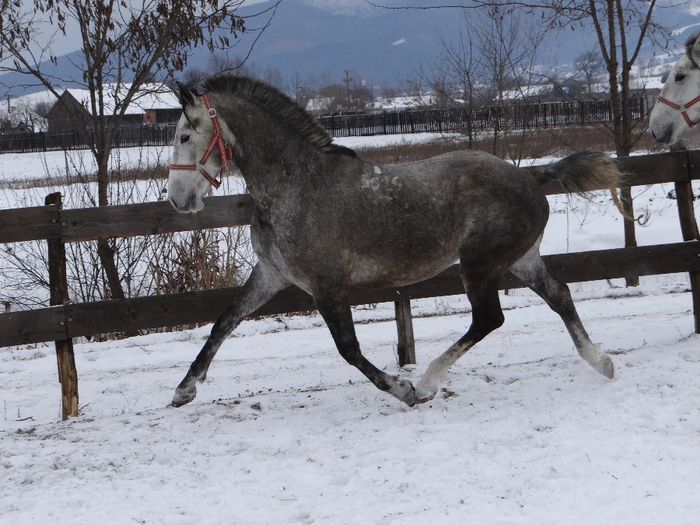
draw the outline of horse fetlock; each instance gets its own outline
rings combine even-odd
[[[416,388],[422,392],[425,396],[429,395],[431,400],[435,396],[439,384],[447,379],[447,368],[443,362],[439,358],[431,362],[426,371],[417,383]]]
[[[179,407],[184,405],[192,401],[196,396],[196,387],[194,382],[186,385],[179,385],[176,390],[171,404],[175,407]]]

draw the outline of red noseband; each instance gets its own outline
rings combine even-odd
[[[688,109],[700,101],[700,96],[697,97],[686,103],[682,105],[673,102],[663,97],[659,96],[657,100],[661,103],[667,105],[675,110],[680,111],[688,127],[692,127],[699,123],[700,119],[695,121],[691,120],[687,113]]]
[[[233,156],[233,146],[224,139],[216,110],[212,106],[208,96],[205,93],[202,97],[209,116],[212,120],[214,131],[208,147],[204,154],[197,164],[183,165],[185,164],[170,164],[169,170],[199,171],[204,178],[217,190],[221,184],[221,175],[224,169],[228,169]],[[216,177],[209,174],[205,167],[205,165],[211,155],[216,148],[218,148],[221,158],[222,165]]]

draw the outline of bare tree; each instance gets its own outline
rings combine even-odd
[[[591,50],[579,55],[575,60],[574,64],[577,70],[575,76],[581,75],[583,77],[586,89],[586,94],[591,95],[594,93],[594,80],[598,77],[605,71],[603,59],[598,51]]]
[[[643,44],[653,38],[668,39],[670,35],[665,28],[655,22],[653,16],[657,4],[655,0],[641,2],[636,0],[467,0],[439,5],[385,6],[368,0],[371,4],[388,9],[418,9],[425,10],[450,8],[469,9],[492,9],[496,7],[511,9],[520,9],[533,13],[541,13],[541,26],[579,29],[586,23],[592,25],[598,42],[598,50],[607,71],[612,117],[612,130],[617,156],[629,156],[634,143],[633,130],[635,126],[630,109],[631,93],[630,82],[631,70],[638,58]],[[636,236],[634,230],[634,212],[630,187],[622,187],[621,198],[624,212],[625,247],[636,246]],[[639,282],[637,278],[627,278],[628,286]]]
[[[54,37],[77,31],[80,37],[80,60],[72,65],[81,72],[82,84],[89,92],[89,130],[95,139],[89,145],[97,165],[98,194],[97,205],[109,205],[109,157],[126,111],[142,95],[144,86],[172,75],[186,67],[189,52],[197,46],[211,51],[229,48],[235,44],[237,34],[245,30],[245,19],[236,12],[246,0],[145,0],[141,2],[128,2],[116,0],[35,0],[31,1],[3,0],[0,4],[0,72],[11,71],[26,75],[29,84],[42,86],[59,99],[64,80],[55,76],[45,66],[48,58],[53,65],[62,60],[54,56],[51,49]],[[114,251],[110,242],[103,240],[98,242],[99,257],[107,276],[112,297],[118,298],[124,295],[114,260]],[[277,3],[266,12],[274,13]],[[55,36],[46,40],[47,31]]]

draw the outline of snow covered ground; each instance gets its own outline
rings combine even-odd
[[[67,173],[93,173],[97,170],[94,158],[89,150],[73,150],[24,153],[0,153],[0,186],[12,182],[44,179],[50,177],[63,179]],[[143,169],[159,165],[165,165],[169,162],[170,146],[150,146],[146,147],[122,148],[114,149],[110,157],[110,169]],[[459,137],[459,134],[418,133],[375,136],[335,138],[334,143],[356,149],[362,149],[431,142],[437,140],[448,140]]]
[[[177,333],[143,336],[115,342],[76,345],[82,407],[79,419],[60,423],[55,358],[51,347],[1,351],[0,362],[4,416],[0,428],[0,523],[219,524],[424,524],[696,524],[700,516],[697,488],[700,484],[700,336],[692,335],[690,295],[682,287],[651,286],[630,292],[577,294],[579,310],[594,338],[613,354],[618,377],[607,381],[577,357],[559,319],[536,298],[524,292],[503,298],[507,323],[459,361],[437,399],[413,410],[377,390],[340,358],[318,316],[248,321],[224,344],[194,402],[178,410],[168,406],[173,391],[207,334],[207,328]],[[357,325],[366,356],[387,371],[415,379],[432,359],[464,332],[469,316],[465,312],[415,319],[418,366],[402,372],[395,363],[395,324],[385,321]],[[425,301],[419,309],[441,313],[465,308],[461,299]],[[360,311],[360,317],[389,318],[388,309]]]
[[[60,422],[60,394],[52,345],[0,349],[1,418],[0,423],[0,525],[39,523],[64,524],[425,524],[695,524],[700,522],[700,453],[700,336],[693,334],[687,274],[643,278],[639,289],[623,289],[618,281],[571,285],[579,311],[594,340],[610,353],[617,367],[617,378],[609,382],[579,359],[560,319],[530,292],[518,290],[502,296],[507,323],[457,362],[435,401],[412,409],[376,389],[340,358],[319,316],[282,316],[244,322],[222,347],[194,403],[176,410],[168,405],[174,389],[206,338],[209,327],[101,343],[83,342],[75,346],[80,381],[81,417]],[[416,380],[429,362],[466,331],[470,311],[463,296],[414,301],[418,365],[401,371],[396,362],[396,332],[391,304],[355,310],[358,336],[366,356],[384,370]],[[601,194],[588,201],[555,196],[542,250],[551,253],[621,246],[622,226],[607,197]],[[642,245],[681,240],[674,200],[666,198],[671,185],[638,189],[637,209],[649,208],[649,227],[637,229]]]

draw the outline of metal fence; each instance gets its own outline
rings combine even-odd
[[[575,100],[577,101],[509,104],[481,107],[470,113],[463,108],[427,109],[418,109],[366,114],[356,114],[321,116],[319,121],[334,137],[425,132],[486,132],[495,130],[508,131],[530,130],[566,126],[586,126],[612,122],[612,109],[609,100]],[[647,99],[641,96],[632,98],[630,102],[630,111],[633,119],[644,119],[649,109]]]
[[[76,130],[66,133],[48,133],[44,132],[34,133],[0,135],[0,153],[11,152],[32,152],[56,150],[64,150],[83,149],[94,143],[94,133],[87,131]],[[115,140],[115,147],[120,148],[124,147],[163,146],[171,144],[175,135],[176,123],[153,126],[126,126],[120,129]]]
[[[329,115],[319,117],[319,121],[333,137],[338,137],[426,132],[474,132],[530,130],[567,126],[586,126],[612,122],[612,112],[609,100],[574,100],[576,101],[509,104],[481,107],[471,112],[458,108],[431,109],[427,108],[369,113]],[[66,133],[37,133],[0,135],[0,152],[22,152],[81,149],[95,142],[92,132],[77,130]],[[174,138],[176,123],[159,125],[130,126],[121,128],[115,143],[116,147],[164,146],[171,144]],[[645,96],[631,98],[630,109],[633,119],[644,119],[650,108]]]

